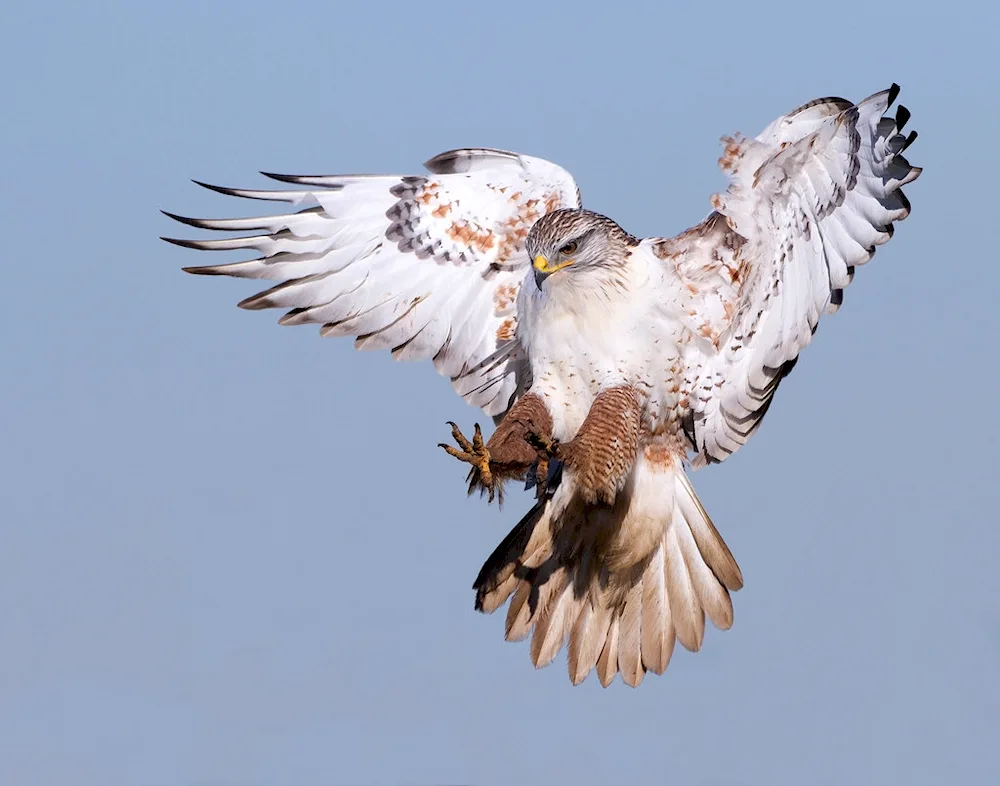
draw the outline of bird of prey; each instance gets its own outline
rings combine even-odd
[[[568,641],[568,674],[575,685],[594,670],[605,687],[620,673],[625,684],[637,687],[646,672],[663,673],[677,641],[693,652],[702,646],[706,617],[720,630],[733,624],[731,593],[743,587],[741,571],[687,478],[686,468],[724,461],[756,431],[781,382],[813,336],[822,314],[837,310],[858,266],[868,261],[911,210],[901,188],[921,174],[901,155],[917,136],[902,133],[910,114],[903,106],[888,114],[900,88],[895,85],[856,104],[840,98],[818,98],[776,119],[756,137],[726,136],[720,164],[731,180],[704,221],[674,237],[634,237],[611,219],[582,208],[580,192],[569,172],[546,160],[494,149],[457,149],[429,159],[422,175],[267,176],[295,187],[276,191],[206,187],[236,197],[287,203],[296,209],[256,218],[196,219],[166,214],[195,228],[252,233],[207,240],[169,240],[197,250],[254,250],[255,259],[186,269],[191,273],[269,280],[275,285],[239,303],[245,309],[285,308],[281,325],[319,324],[323,336],[353,336],[359,349],[386,349],[399,360],[430,359],[466,401],[493,417],[496,429],[486,442],[477,424],[470,440],[452,423],[455,444],[442,447],[471,466],[469,487],[496,496],[511,479],[536,489],[533,507],[490,556],[475,583],[477,609],[491,613],[507,603],[506,639],[530,638],[530,657],[537,668],[549,664]]]

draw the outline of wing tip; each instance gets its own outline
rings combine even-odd
[[[202,248],[199,241],[168,237],[164,236],[160,236],[161,240],[180,247],[198,250],[202,250]]]
[[[306,319],[299,319],[300,315],[309,311],[309,307],[297,307],[289,310],[278,319],[278,325],[283,326],[295,326],[305,324],[310,320]],[[323,337],[322,328],[319,335]]]
[[[901,103],[897,108],[895,119],[896,128],[897,132],[901,132],[912,116],[910,110]]]
[[[923,167],[911,166],[907,175],[900,183],[900,188],[905,185],[912,183],[920,177],[923,171]],[[907,201],[907,216],[912,208]],[[900,189],[899,193],[902,197],[902,192]]]
[[[241,309],[251,311],[264,310],[273,306],[268,296],[268,292],[253,295],[246,298],[237,303],[237,307]]]
[[[292,184],[302,184],[305,180],[309,179],[309,176],[301,175],[292,175],[270,172],[259,170],[259,174],[270,179],[280,182]]]
[[[288,175],[260,170],[257,172],[267,178],[282,182],[294,182],[294,178],[299,177],[294,175]]]
[[[191,182],[201,187],[209,190],[218,193],[230,196],[236,196],[235,189],[215,185],[202,181],[196,179],[192,179]]]
[[[191,266],[183,267],[182,271],[189,274],[195,275],[216,276],[226,274],[217,266],[213,265],[211,266]]]
[[[520,155],[511,151],[495,148],[457,148],[440,153],[424,162],[424,167],[433,174],[452,174],[468,172],[473,168],[472,164],[475,159],[498,159],[506,161],[520,161]]]
[[[184,225],[191,226],[197,228],[206,228],[204,219],[193,218],[177,214],[161,209],[160,212],[165,216]],[[168,238],[160,238],[170,242],[175,242]]]

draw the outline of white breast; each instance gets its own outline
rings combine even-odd
[[[643,398],[644,407],[651,402],[657,411],[663,411],[663,391],[671,387],[667,378],[679,352],[677,348],[679,326],[676,320],[670,319],[654,296],[661,289],[650,285],[651,268],[648,255],[634,254],[624,271],[573,271],[574,276],[553,274],[539,290],[530,274],[520,289],[518,301],[518,339],[527,351],[533,375],[531,391],[543,397],[552,415],[555,439],[563,441],[573,438],[585,418],[595,397],[604,389],[625,384],[634,385]],[[614,284],[607,278],[614,275]]]

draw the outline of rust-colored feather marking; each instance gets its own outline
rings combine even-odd
[[[489,439],[486,444],[491,456],[491,464],[496,463],[503,474],[523,474],[538,458],[538,451],[528,443],[527,438],[531,433],[548,437],[552,431],[553,423],[551,415],[540,397],[533,393],[528,393],[520,398],[508,412]]]
[[[604,391],[598,395],[577,434],[571,441],[560,446],[557,455],[574,474],[586,501],[612,505],[636,459],[641,423],[641,407],[635,391],[630,385]]]
[[[516,191],[507,198],[516,206],[516,214],[504,221],[497,248],[497,264],[502,265],[510,262],[522,249],[533,225],[544,215],[562,207],[562,198],[558,190],[547,192],[541,199],[533,197],[526,199],[522,191]]]
[[[506,317],[501,323],[497,329],[496,334],[498,345],[501,345],[509,341],[513,340],[515,336],[516,324],[514,317]]]
[[[446,233],[453,241],[462,246],[470,247],[483,254],[492,249],[496,241],[493,231],[470,221],[461,219],[454,222],[446,229]]]
[[[494,292],[494,315],[500,317],[511,315],[516,303],[520,282],[515,283],[502,283],[497,285]]]
[[[724,151],[718,162],[721,169],[726,172],[733,173],[737,171],[745,153],[745,147],[744,140],[725,135],[721,140],[724,146]]]

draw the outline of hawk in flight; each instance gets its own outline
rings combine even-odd
[[[285,308],[280,325],[319,324],[323,336],[353,336],[358,349],[386,349],[398,360],[431,360],[464,399],[493,418],[496,429],[486,442],[477,424],[470,440],[454,424],[448,452],[471,465],[470,487],[497,496],[507,480],[523,481],[535,489],[536,503],[487,560],[474,585],[477,609],[491,613],[507,603],[506,639],[531,638],[530,655],[536,668],[549,664],[568,641],[569,678],[579,684],[593,669],[605,687],[621,672],[623,682],[636,687],[647,671],[664,672],[677,641],[694,652],[702,645],[706,617],[721,630],[734,622],[730,593],[743,587],[741,571],[693,489],[684,469],[725,460],[753,435],[783,380],[816,330],[821,315],[837,310],[858,266],[867,262],[911,208],[901,188],[921,174],[901,155],[917,136],[902,133],[910,114],[902,105],[889,114],[899,89],[895,85],[856,104],[840,98],[819,98],[775,120],[756,137],[726,136],[720,166],[731,176],[727,192],[711,197],[712,211],[701,223],[674,237],[636,238],[609,218],[581,208],[581,195],[570,173],[549,161],[496,149],[462,149],[432,157],[422,175],[267,176],[294,188],[262,191],[206,186],[225,195],[288,204],[294,209],[254,218],[198,219],[166,214],[194,228],[244,233],[219,239],[169,241],[200,250],[253,250],[255,259],[185,269],[192,273],[268,280],[274,285],[239,304],[246,309]]]

